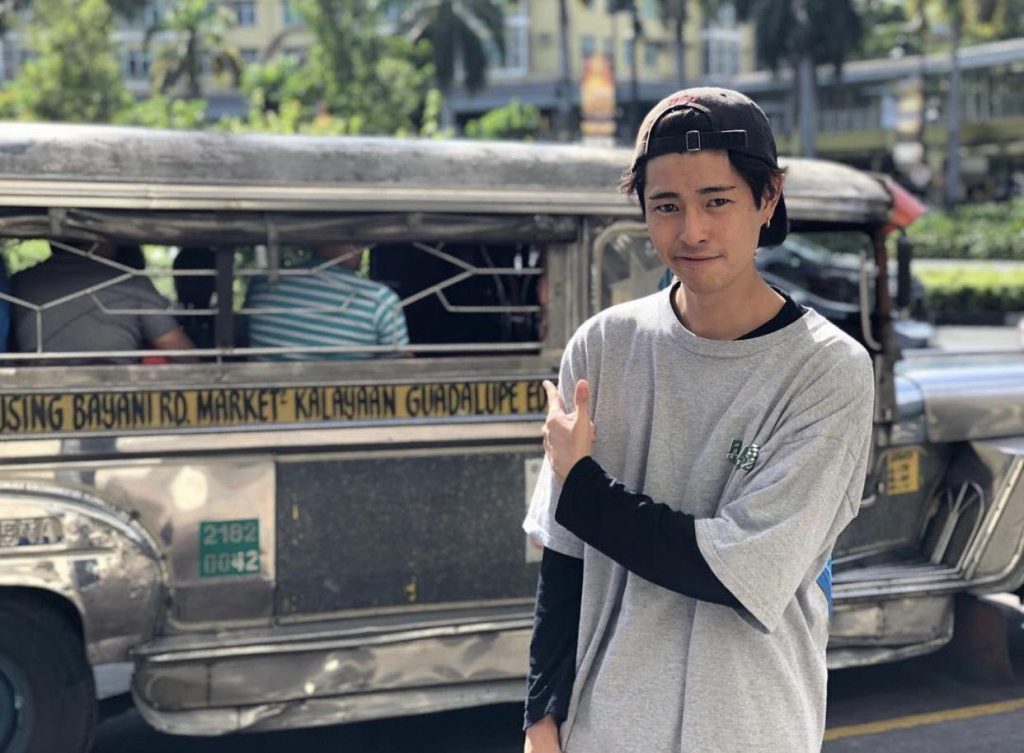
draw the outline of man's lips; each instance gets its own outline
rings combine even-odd
[[[691,263],[705,263],[720,258],[719,256],[698,256],[678,255],[673,258],[678,262]]]

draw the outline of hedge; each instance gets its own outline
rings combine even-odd
[[[1001,323],[1008,312],[1024,312],[1024,269],[925,268],[915,270],[915,275],[922,281],[926,291],[926,306],[931,318],[938,323],[954,322]]]
[[[964,205],[948,212],[933,207],[908,228],[908,236],[914,241],[915,255],[919,258],[936,258],[982,260],[987,259],[1024,260],[1024,198],[1007,202]]]

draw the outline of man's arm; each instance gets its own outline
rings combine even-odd
[[[539,576],[533,634],[530,646],[530,660],[524,718],[524,728],[527,738],[526,750],[541,753],[558,750],[558,726],[566,717],[575,677],[575,665],[579,626],[583,575],[583,560],[544,548]]]
[[[578,537],[635,574],[674,592],[694,598],[736,608],[741,604],[712,571],[697,544],[694,517],[653,500],[645,495],[631,492],[606,474],[592,458],[585,457],[573,466],[565,481],[555,514],[556,521]]]
[[[154,349],[165,350],[191,350],[195,347],[191,340],[181,327],[178,327],[154,338],[151,343]],[[198,359],[192,356],[175,356],[171,359],[177,362],[196,362]]]

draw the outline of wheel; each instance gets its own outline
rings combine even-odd
[[[20,597],[0,602],[0,753],[86,753],[91,747],[97,708],[93,675],[78,631],[62,614],[35,599]]]

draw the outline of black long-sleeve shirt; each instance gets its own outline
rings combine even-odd
[[[694,517],[627,489],[609,477],[592,458],[584,458],[568,474],[556,509],[556,521],[576,536],[632,572],[671,591],[705,601],[736,607],[740,604],[713,572],[697,546]],[[545,548],[540,569],[524,721],[524,729],[550,713],[559,724],[566,718],[574,680],[583,578],[583,561]],[[784,293],[785,303],[773,319],[739,339],[752,339],[778,330],[798,320],[806,310]],[[674,294],[669,296],[675,309]]]

